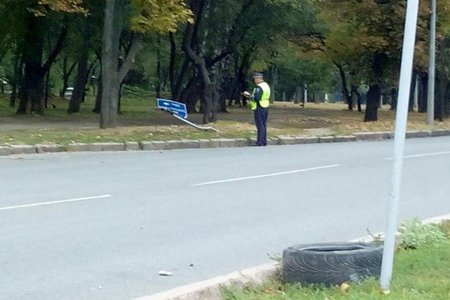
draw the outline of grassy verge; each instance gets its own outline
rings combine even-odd
[[[160,111],[155,108],[155,99],[149,95],[142,95],[128,94],[123,97],[121,105],[121,113],[118,118],[118,127],[104,130],[99,129],[99,115],[91,112],[95,99],[91,96],[87,97],[86,102],[82,104],[80,113],[67,115],[68,101],[60,98],[49,98],[48,108],[43,116],[34,115],[16,116],[14,108],[10,108],[7,95],[0,95],[0,145],[7,144],[26,144],[53,143],[65,145],[74,142],[88,143],[97,142],[114,142],[183,139],[242,138],[256,137],[256,132],[251,111],[237,107],[228,108],[229,113],[219,113],[219,121],[211,125],[221,132],[199,131],[173,118],[166,113]],[[356,111],[348,111],[343,103],[310,103],[304,108],[292,103],[277,103],[271,106],[269,114],[268,137],[274,137],[286,135],[299,136],[347,135],[357,132],[384,131],[393,131],[395,114],[387,105],[378,111],[379,121],[366,123],[362,122],[364,114]],[[414,112],[409,114],[408,130],[425,130],[443,128],[450,128],[450,120],[443,122],[437,122],[431,127],[425,124],[426,115]],[[199,114],[190,114],[189,120],[200,124],[203,117]]]
[[[391,291],[389,294],[383,294],[379,287],[379,283],[374,279],[367,280],[361,284],[350,284],[349,288],[333,287],[329,288],[317,286],[283,285],[279,279],[273,279],[260,286],[247,286],[243,288],[234,286],[223,291],[224,300],[283,300],[294,299],[321,300],[360,299],[421,300],[427,299],[434,300],[450,300],[450,245],[448,241],[432,245],[427,245],[414,250],[399,249],[396,253]],[[446,221],[440,225],[441,230],[450,238],[450,221]]]

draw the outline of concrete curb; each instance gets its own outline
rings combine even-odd
[[[33,145],[11,145],[12,154],[29,154],[36,153],[36,147]]]
[[[183,140],[155,141],[129,141],[122,143],[72,143],[65,146],[54,144],[16,145],[0,145],[0,156],[5,156],[17,154],[52,153],[56,152],[113,151],[156,151],[165,150],[211,148],[242,147],[246,147],[256,144],[255,138],[237,138],[233,139],[223,138],[218,139]],[[322,143],[338,143],[345,142],[368,141],[392,139],[394,136],[393,132],[359,132],[352,135],[344,136],[282,136],[269,138],[267,142],[269,146],[280,145],[292,145]],[[450,136],[450,129],[436,129],[438,130],[408,131],[405,138],[420,138]]]
[[[431,132],[431,136],[433,137],[442,136],[446,136],[450,135],[450,130],[446,129],[437,129],[439,130],[434,130]]]
[[[52,145],[41,144],[37,144],[36,147],[36,152],[39,153],[48,153],[61,152],[65,151],[64,147],[60,145],[56,145],[52,144]]]
[[[278,273],[278,263],[275,262],[263,265],[253,268],[251,268],[236,272],[227,275],[215,277],[211,279],[179,287],[174,289],[135,299],[136,300],[202,300],[206,299],[211,300],[222,300],[223,298],[221,291],[223,287],[236,284],[239,285],[244,285],[250,283],[259,284]],[[450,220],[450,214],[431,218],[421,221],[427,224],[433,223],[437,224],[445,220]],[[374,236],[382,236],[382,232],[377,234],[366,236],[351,240],[350,242],[372,242]]]
[[[12,153],[12,148],[8,146],[0,146],[0,156],[4,156],[11,155]]]
[[[393,138],[393,132],[358,132],[360,133],[356,133],[352,134],[357,137],[355,138],[359,141],[376,140],[390,139]]]
[[[277,271],[278,265],[276,262],[252,268],[247,269],[229,274],[224,276],[220,276],[207,280],[184,286],[167,291],[135,299],[136,300],[216,300],[224,299],[221,293],[223,287],[225,286],[237,284],[238,285],[244,285],[248,283],[254,283],[256,284],[261,283],[269,277],[275,275]]]

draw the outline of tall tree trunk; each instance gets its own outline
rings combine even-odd
[[[161,84],[162,80],[161,67],[161,38],[158,34],[157,41],[157,66],[156,64],[157,81],[155,87],[155,89],[156,97],[159,98],[161,97]]]
[[[358,112],[362,112],[362,96],[359,92],[357,96],[357,108]]]
[[[371,68],[373,78],[373,82],[370,84],[369,89],[367,96],[367,103],[365,115],[364,122],[377,121],[378,119],[378,109],[380,104],[381,92],[380,82],[382,81],[383,71],[383,67],[385,63],[386,59],[386,54],[377,52],[373,54],[373,58]]]
[[[199,66],[197,67],[201,69],[202,78],[204,87],[204,95],[203,102],[204,100],[203,123],[205,124],[217,121],[217,116],[219,100],[219,95],[216,87],[212,82],[210,78],[208,70],[207,71],[205,61],[203,58]]]
[[[216,88],[214,84],[208,82],[204,88],[204,102],[203,123],[206,124],[211,122],[215,122],[217,119],[217,111],[219,100],[219,95]]]
[[[74,62],[69,66],[68,65],[68,59],[66,56],[63,60],[63,75],[62,73],[63,81],[63,86],[60,91],[59,96],[62,98],[64,98],[65,93],[69,85],[68,82],[72,73],[75,68],[75,67],[77,64],[78,63]]]
[[[123,0],[106,0],[104,22],[103,41],[102,64],[102,86],[103,90],[101,103],[100,128],[106,128],[115,127],[117,123],[118,89],[118,60],[120,36],[121,35],[122,9],[124,4]]]
[[[120,86],[131,67],[135,56],[139,50],[142,43],[142,34],[137,33],[133,33],[131,44],[120,68],[118,62],[123,15],[125,0],[106,0],[103,36],[102,63],[102,91],[100,122],[100,129],[108,128],[117,126],[117,119],[119,106]]]
[[[11,87],[12,89],[10,99],[10,107],[15,107],[17,96],[18,87],[19,87],[22,80],[22,76],[23,74],[22,69],[23,65],[22,60],[20,56],[20,54],[22,51],[22,47],[19,47],[19,43],[17,43],[16,52],[14,56],[14,69],[13,78],[11,81]]]
[[[172,98],[177,101],[184,102],[184,101],[181,97],[182,92],[182,88],[184,80],[185,80],[186,74],[191,68],[192,70],[191,65],[189,60],[186,56],[186,58],[184,61],[180,71],[177,77],[177,79],[173,88],[172,93]]]
[[[357,108],[358,112],[362,112],[362,96],[360,92],[358,90],[358,86],[354,85],[352,85],[351,90],[352,98],[352,102],[357,104]]]
[[[202,92],[200,87],[201,81],[197,76],[192,76],[189,80],[185,88],[180,95],[181,98],[186,105],[188,113],[196,113],[196,104]],[[200,112],[203,112],[203,107],[201,107]]]
[[[276,66],[272,66],[271,71],[272,87],[271,92],[271,100],[270,98],[271,103],[274,103],[276,99],[277,88],[278,82],[278,70]]]
[[[427,112],[427,104],[428,84],[428,73],[424,73],[419,75],[419,91],[418,108],[418,112],[423,113]]]
[[[100,114],[101,112],[101,102],[103,90],[102,87],[102,72],[103,74],[102,67],[102,53],[101,49],[97,49],[99,50],[95,51],[97,58],[99,62],[99,75],[96,82],[97,82],[97,91],[95,104],[93,109],[92,112]]]
[[[345,72],[342,65],[337,63],[334,63],[337,68],[338,68],[341,79],[342,89],[342,93],[346,102],[348,106],[348,110],[352,111],[353,110],[353,106],[351,94],[349,92],[347,85],[347,81]]]
[[[395,110],[397,109],[398,97],[398,92],[396,88],[392,88],[391,91],[391,110]]]
[[[192,47],[193,40],[197,42],[197,34],[203,12],[206,2],[203,0],[197,0],[192,2],[191,8],[195,15],[195,25],[189,24],[187,25],[186,34],[184,42],[184,49],[187,55],[196,67],[202,80],[203,90],[203,105],[204,109],[203,114],[203,123],[206,124],[210,122],[215,122],[217,119],[217,113],[219,97],[217,90],[211,79],[209,72],[207,68],[205,58],[196,54]]]
[[[169,36],[170,38],[171,51],[170,53],[169,74],[171,90],[172,99],[182,102],[186,103],[186,100],[181,98],[182,90],[182,86],[186,76],[186,74],[190,68],[190,62],[189,57],[185,56],[182,66],[178,74],[175,74],[176,62],[176,58],[177,48],[173,32]]]
[[[249,89],[249,84],[247,78],[247,74],[250,67],[251,61],[251,57],[255,52],[256,44],[253,44],[253,45],[245,55],[244,53],[244,57],[238,72],[238,80],[239,82],[238,91],[241,98],[242,104],[243,107],[247,107],[247,103],[248,99],[245,97],[241,95],[241,92]]]
[[[88,44],[88,40],[89,39],[85,38],[80,53],[80,57],[79,57],[77,74],[76,78],[73,92],[69,103],[68,112],[69,114],[76,113],[80,112],[80,107],[85,95],[88,76],[89,71],[88,69],[89,49]]]
[[[417,70],[413,69],[412,73],[411,77],[412,76],[410,88],[410,94],[408,106],[408,111],[410,112],[414,111],[414,100],[417,80],[416,79]]]
[[[24,76],[21,88],[20,102],[17,110],[17,114],[25,114],[31,111],[41,114],[43,113],[44,87],[44,73],[42,67],[42,63],[44,43],[44,28],[43,19],[36,17],[30,13],[28,17],[27,32],[26,30],[23,53],[24,71]]]
[[[122,81],[119,86],[119,95],[118,99],[117,114],[121,114],[122,113],[121,111],[121,107],[122,93],[123,89],[124,81]]]
[[[247,51],[243,56],[241,62],[238,54],[236,52],[234,59],[235,60],[234,75],[233,81],[230,87],[228,96],[229,100],[229,106],[232,106],[233,99],[237,105],[246,107],[246,97],[243,97],[241,93],[244,91],[248,90],[248,83],[246,78],[250,62],[249,61],[252,51]]]
[[[102,84],[102,80],[101,75],[98,82],[98,84],[96,98],[95,105],[92,111],[92,112],[100,114],[101,112],[102,95],[103,91]]]
[[[436,88],[435,92],[436,98],[435,96],[436,102],[434,116],[435,120],[443,121],[445,117],[446,113],[445,106],[446,108],[446,103],[447,89],[449,82],[448,80],[443,73],[439,72],[437,72],[436,77]]]
[[[378,119],[377,115],[377,111],[379,104],[380,100],[381,92],[380,86],[377,84],[375,84],[370,86],[367,96],[367,105],[365,115],[364,122],[377,121]]]
[[[448,118],[450,114],[450,82],[448,79],[447,81],[447,85],[445,95],[444,103],[443,107],[444,109],[444,113],[443,111],[444,118]]]
[[[48,101],[50,94],[50,73],[51,69],[50,68],[46,74],[45,79],[45,87],[44,102],[44,106],[46,110],[48,107]]]
[[[170,48],[170,52],[169,71],[169,77],[171,92],[173,98],[175,86],[175,71],[176,57],[176,53],[177,49],[174,34],[173,32],[169,33]]]

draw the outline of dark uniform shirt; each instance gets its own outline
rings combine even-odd
[[[263,91],[261,87],[257,86],[254,91],[254,93],[253,97],[254,101],[259,102],[261,100],[263,93]]]

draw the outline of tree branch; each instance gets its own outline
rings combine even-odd
[[[140,48],[142,44],[142,40],[143,38],[141,33],[134,33],[133,35],[131,44],[127,53],[124,61],[120,68],[118,75],[119,84],[122,83],[126,75],[130,69],[134,61],[134,59]]]
[[[47,73],[53,63],[58,55],[61,51],[63,47],[63,43],[67,35],[68,31],[68,29],[67,24],[65,24],[59,36],[56,44],[46,62],[43,66],[42,68],[43,74]]]

